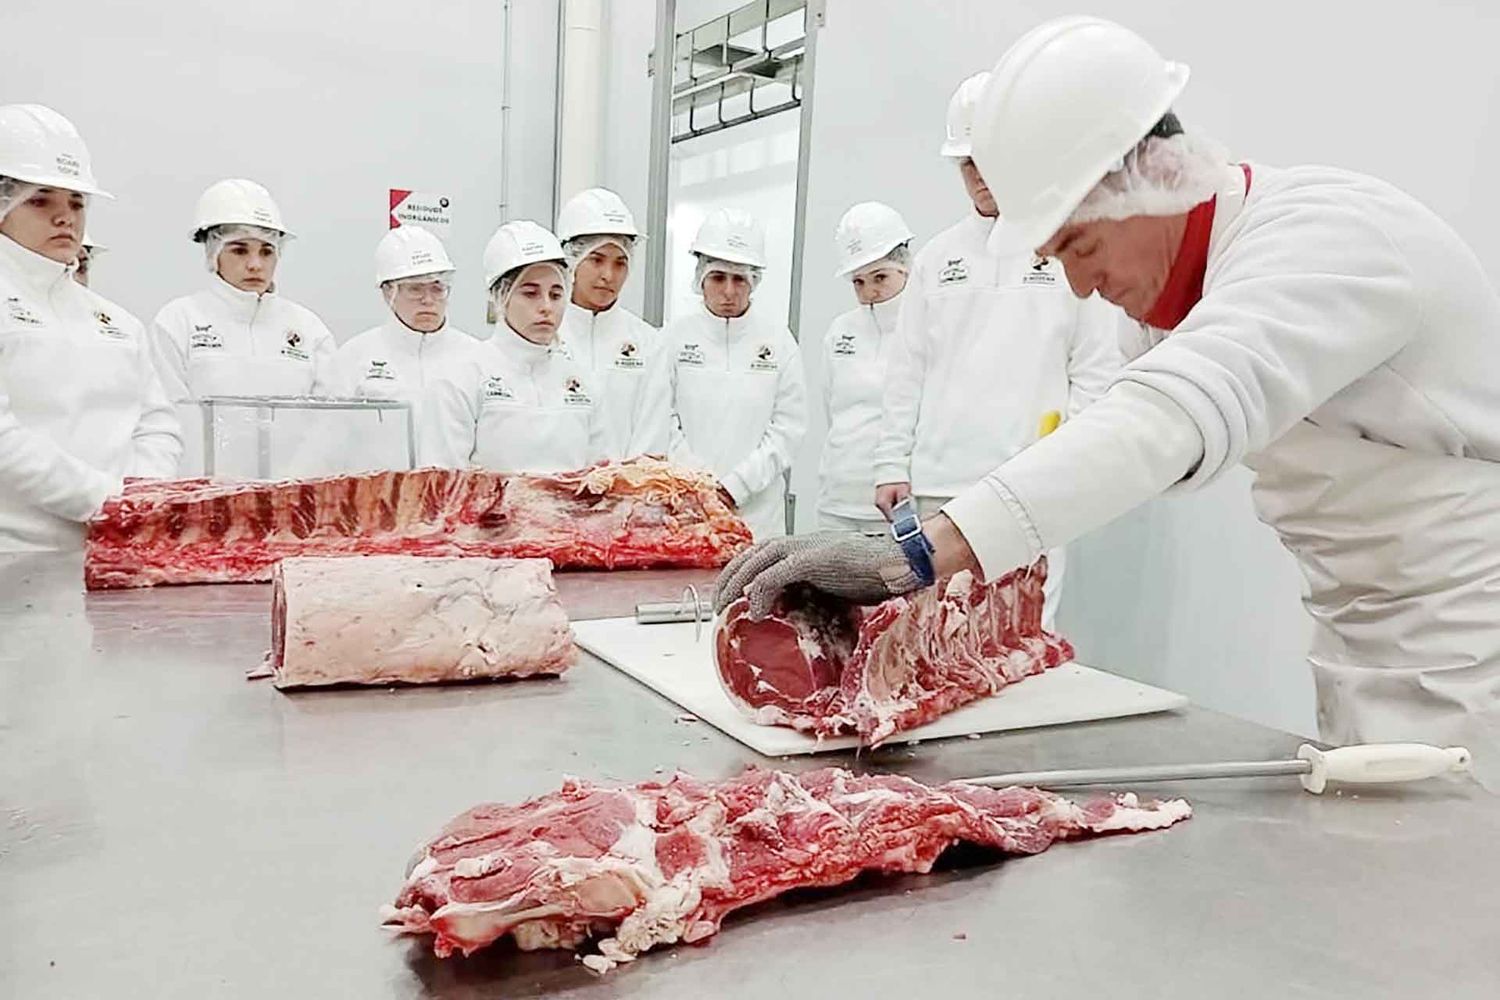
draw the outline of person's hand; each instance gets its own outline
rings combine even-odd
[[[911,488],[909,483],[892,483],[877,486],[875,494],[875,505],[882,513],[889,522],[892,518],[892,511],[895,505],[911,496]]]
[[[742,595],[749,598],[751,619],[763,619],[770,611],[779,593],[790,584],[805,583],[829,594],[860,604],[874,604],[918,588],[920,582],[900,546],[889,535],[872,537],[850,532],[822,532],[810,535],[778,538],[762,542],[740,553],[726,567],[719,579],[714,611],[721,613]]]

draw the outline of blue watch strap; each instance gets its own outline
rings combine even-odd
[[[909,496],[892,507],[891,535],[900,546],[922,586],[931,586],[936,580],[935,568],[932,559],[935,549],[923,530],[913,499]]]

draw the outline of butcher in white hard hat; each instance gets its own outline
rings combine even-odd
[[[1468,745],[1483,780],[1500,781],[1500,360],[1500,297],[1474,253],[1451,227],[1409,195],[1372,177],[1333,168],[1233,162],[1170,111],[1188,81],[1188,67],[1164,60],[1145,40],[1115,23],[1079,16],[1048,22],[1024,36],[998,61],[976,117],[973,154],[1003,213],[992,237],[1000,247],[1025,247],[1061,262],[1076,295],[1101,294],[1139,324],[1124,346],[1130,363],[1100,401],[994,471],[922,524],[901,522],[887,538],[824,534],[756,547],[727,567],[718,598],[721,607],[745,593],[761,614],[779,589],[798,580],[867,604],[967,568],[992,580],[1162,494],[1199,489],[1241,463],[1253,469],[1255,507],[1297,559],[1307,580],[1306,606],[1316,622],[1311,654],[1322,736],[1334,743],[1407,740]]]

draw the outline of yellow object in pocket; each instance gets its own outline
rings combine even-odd
[[[1045,413],[1040,422],[1039,433],[1039,437],[1044,437],[1055,431],[1062,421],[1062,416],[1060,411],[1052,410]]]

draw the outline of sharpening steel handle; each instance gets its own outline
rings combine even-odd
[[[1316,794],[1322,793],[1329,782],[1348,783],[1393,783],[1431,778],[1445,773],[1469,770],[1471,762],[1470,751],[1461,747],[1444,748],[1412,743],[1358,745],[1323,750],[1304,744],[1296,756],[1310,763],[1311,769],[1301,777],[1303,788]]]

